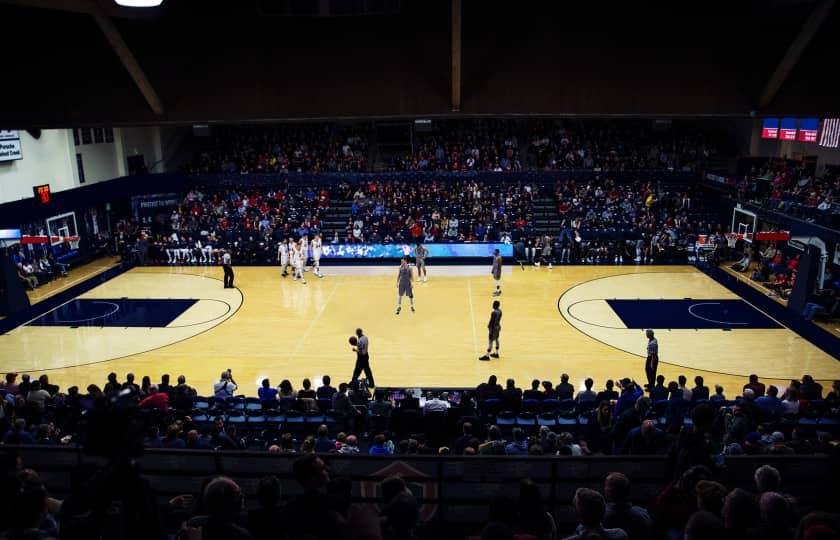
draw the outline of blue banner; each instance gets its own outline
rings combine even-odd
[[[404,256],[414,257],[415,244],[323,244],[322,258],[329,259],[355,259],[400,258]],[[492,257],[495,249],[499,249],[502,257],[513,257],[513,248],[512,244],[496,243],[457,243],[437,244],[431,243],[422,245],[429,251],[427,258],[433,258],[440,257],[455,258],[472,257],[476,258],[487,257]]]

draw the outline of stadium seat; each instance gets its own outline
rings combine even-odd
[[[332,400],[327,398],[322,398],[317,400],[317,405],[319,410],[325,413],[332,408]]]
[[[535,399],[526,399],[521,401],[521,411],[527,411],[537,413],[540,409],[540,401]]]
[[[556,399],[545,399],[540,403],[541,411],[546,412],[556,412],[560,405],[560,401]]]
[[[229,410],[227,416],[227,422],[233,424],[243,424],[247,422],[247,418],[242,410]]]
[[[285,418],[285,422],[290,425],[303,425],[305,422],[304,414],[299,411],[294,410],[290,410],[286,412]]]
[[[528,411],[521,411],[517,416],[516,421],[516,425],[527,429],[536,427],[537,425],[536,417],[535,413]]]
[[[495,423],[500,427],[505,427],[510,428],[516,424],[516,415],[511,411],[502,411],[496,415]]]
[[[326,414],[319,411],[309,411],[304,414],[304,420],[306,424],[317,425],[322,424],[326,422]]]
[[[552,412],[541,412],[537,417],[537,425],[542,426],[555,427],[557,424],[557,419],[556,415]]]
[[[263,409],[263,404],[259,398],[251,397],[247,397],[245,400],[245,410],[252,411],[258,411]]]

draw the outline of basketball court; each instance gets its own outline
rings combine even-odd
[[[416,314],[406,309],[396,316],[396,267],[326,267],[323,280],[307,273],[307,285],[282,277],[276,267],[236,267],[236,289],[223,289],[221,267],[142,267],[128,271],[0,337],[3,371],[46,373],[60,386],[102,384],[107,373],[150,375],[156,383],[161,374],[184,375],[201,394],[209,394],[221,371],[230,367],[243,393],[254,394],[260,380],[268,376],[275,385],[287,377],[297,389],[306,376],[316,382],[325,372],[338,381],[349,379],[355,359],[346,339],[360,326],[370,338],[371,363],[378,386],[447,387],[474,386],[493,374],[526,387],[532,378],[556,380],[566,371],[577,386],[590,375],[600,387],[605,379],[630,376],[643,381],[644,328],[654,328],[660,343],[661,373],[668,377],[704,375],[707,385],[722,384],[728,396],[734,396],[751,372],[781,385],[808,372],[821,382],[840,378],[840,362],[692,266],[559,266],[554,269],[507,267],[503,276],[501,358],[486,363],[477,360],[486,347],[486,325],[493,299],[489,267],[430,267],[429,283],[415,283]]]

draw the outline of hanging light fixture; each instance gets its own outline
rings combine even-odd
[[[114,0],[116,4],[125,7],[134,7],[143,8],[156,7],[162,4],[163,0]]]

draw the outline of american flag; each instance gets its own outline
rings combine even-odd
[[[821,133],[819,141],[819,145],[824,147],[837,148],[840,146],[840,118],[825,118],[823,122]]]

